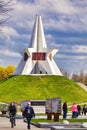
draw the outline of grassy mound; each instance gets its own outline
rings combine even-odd
[[[62,101],[75,102],[79,103],[82,102],[87,102],[87,92],[84,91],[81,87],[71,80],[70,80],[63,76],[48,75],[42,76],[23,75],[22,75],[17,75],[19,76],[13,76],[0,82],[0,101],[3,102],[7,102],[16,101],[18,102],[22,100],[43,100],[49,98],[54,98],[61,97],[62,99]]]

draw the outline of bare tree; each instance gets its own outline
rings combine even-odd
[[[12,7],[12,1],[14,0],[0,0],[0,27],[6,20],[7,22],[7,20],[9,17],[9,13],[8,12],[14,9]]]
[[[86,73],[83,80],[83,82],[87,87],[87,73]]]
[[[79,77],[79,75],[75,73],[73,73],[72,76],[72,80],[76,82],[80,82]]]
[[[70,76],[69,71],[68,73],[65,69],[64,71],[64,68],[60,68],[60,70],[65,77],[69,78]]]

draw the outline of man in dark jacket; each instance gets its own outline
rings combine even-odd
[[[17,110],[15,105],[16,104],[12,102],[9,107],[9,115],[11,118],[11,115],[14,116],[14,125],[16,125],[16,121],[15,118]]]
[[[30,122],[32,117],[35,117],[35,114],[33,108],[31,106],[31,102],[28,102],[27,107],[26,107],[24,112],[25,114],[26,120],[27,118],[27,128],[30,129]]]
[[[63,105],[63,118],[66,118],[67,116],[67,102],[64,102]]]

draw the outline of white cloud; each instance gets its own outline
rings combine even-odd
[[[62,49],[61,53],[57,53],[55,56],[55,58],[60,59],[65,59],[74,61],[78,60],[76,61],[83,60],[87,60],[87,45],[67,45],[69,46],[65,45],[60,45],[60,47],[59,52],[61,49],[62,47]]]
[[[21,57],[21,56],[18,52],[14,52],[9,50],[4,49],[6,50],[2,49],[4,50],[0,50],[0,54],[4,55],[3,56],[16,57]]]
[[[78,53],[87,53],[87,45],[74,45],[76,46],[72,46],[72,51]]]
[[[18,37],[19,35],[15,29],[11,27],[7,26],[3,26],[3,30],[2,30],[5,36],[6,34],[8,37],[11,36]]]
[[[76,11],[69,0],[59,0],[61,1],[55,0],[51,0],[53,1],[47,0],[49,1],[52,8],[49,9],[51,9],[57,12],[57,13],[70,14],[70,15],[76,12]]]
[[[61,51],[61,53],[67,53],[67,52],[71,54],[74,53],[76,54],[77,52],[80,56],[80,54],[87,54],[87,45],[78,45],[80,44],[76,45],[76,44],[73,45],[69,44],[71,45],[59,44],[60,45],[54,44],[55,47],[59,47]]]
[[[37,9],[38,6],[39,10],[40,11],[47,12],[45,11],[50,12],[61,13],[68,14],[72,14],[76,12],[76,11],[73,6],[69,0],[59,0],[61,1],[55,0],[37,0],[39,1],[35,0],[35,3],[34,3]]]
[[[61,59],[66,59],[64,60],[66,63],[66,60],[69,61],[67,60],[71,61],[69,60],[74,61],[83,60],[87,60],[87,56],[81,55],[70,55],[62,54],[58,54],[54,56],[56,57],[54,58]]]
[[[13,13],[12,16],[15,16],[11,18],[11,19],[15,25],[19,27],[21,28],[30,29],[32,28],[35,15],[38,14],[42,16],[44,22],[45,28],[46,26],[48,30],[49,29],[53,30],[54,29],[64,31],[87,31],[87,17],[86,15],[87,11],[86,7],[82,7],[78,5],[82,3],[79,1],[78,3],[74,1],[75,2],[68,0],[40,0],[36,0],[32,3],[30,2],[22,3],[21,1],[17,1],[14,7]],[[52,17],[53,15],[54,17],[54,18]]]

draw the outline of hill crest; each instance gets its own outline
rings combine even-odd
[[[7,102],[16,101],[18,102],[22,100],[44,100],[48,98],[55,98],[59,97],[62,98],[62,101],[75,102],[79,102],[77,103],[83,102],[87,102],[87,92],[86,92],[77,84],[71,80],[70,80],[63,76],[51,75],[33,76],[35,75],[14,75],[16,76],[12,76],[7,79],[4,80],[0,82],[0,101]]]

